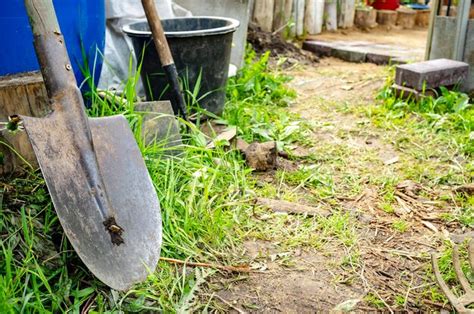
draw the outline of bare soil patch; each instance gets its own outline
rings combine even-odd
[[[298,102],[288,110],[299,114],[313,125],[312,145],[303,149],[314,154],[317,161],[292,161],[290,171],[302,164],[318,163],[318,171],[329,171],[334,182],[335,195],[326,197],[316,196],[310,189],[289,187],[276,177],[276,171],[256,175],[257,180],[263,184],[274,184],[278,190],[289,189],[296,193],[297,200],[308,205],[321,206],[338,215],[350,215],[347,229],[355,230],[357,242],[349,243],[328,241],[324,245],[312,247],[301,245],[288,249],[278,241],[250,238],[245,244],[246,256],[253,268],[257,270],[241,280],[220,280],[218,296],[227,301],[232,311],[268,313],[272,312],[297,313],[346,309],[358,311],[403,311],[414,312],[437,311],[451,308],[429,294],[437,285],[429,275],[430,253],[440,249],[444,235],[464,232],[457,222],[447,223],[440,218],[452,206],[441,196],[447,191],[424,186],[421,181],[404,180],[406,168],[416,167],[416,159],[408,152],[395,146],[394,136],[376,127],[366,118],[350,109],[375,102],[375,92],[382,86],[387,73],[386,68],[370,64],[354,64],[332,59],[323,59],[317,67],[303,66],[290,71],[294,79],[291,84],[298,92]],[[391,208],[386,208],[388,194],[390,194]],[[387,193],[387,184],[393,184],[394,188]],[[261,225],[272,223],[262,218]],[[312,236],[318,237],[320,233],[316,232]]]

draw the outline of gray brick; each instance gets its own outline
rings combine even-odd
[[[390,62],[393,57],[389,55],[385,55],[377,53],[367,53],[366,58],[367,58],[366,61],[370,63],[373,63],[379,65],[384,65],[392,63]]]
[[[305,50],[315,53],[317,56],[322,57],[326,57],[331,56],[333,48],[333,45],[329,43],[318,41],[305,41],[302,48]]]
[[[359,63],[366,62],[366,57],[367,53],[362,49],[350,48],[347,47],[343,48],[334,48],[332,52],[332,56],[336,57],[349,62]]]
[[[175,156],[182,153],[182,140],[179,127],[179,123],[175,117],[170,101],[153,101],[149,102],[136,103],[134,108],[136,113],[141,113],[143,118],[142,133],[143,139],[146,145],[149,145],[158,143],[167,148],[164,154],[166,156]]]
[[[468,77],[469,66],[467,63],[446,59],[437,59],[428,61],[421,62],[402,65],[397,66],[395,82],[397,85],[409,87],[421,91],[424,87],[428,89],[437,88],[441,86],[451,86],[456,84],[460,84]]]

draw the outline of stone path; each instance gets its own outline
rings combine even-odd
[[[378,64],[401,64],[410,62],[423,60],[424,56],[424,48],[418,47],[411,48],[398,45],[377,43],[365,41],[355,41],[351,40],[337,41],[308,40],[303,45],[303,49],[313,52],[319,56],[332,56],[346,61],[359,63],[366,62]]]

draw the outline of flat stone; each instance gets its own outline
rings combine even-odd
[[[384,65],[391,64],[392,56],[375,53],[367,53],[366,56],[366,61],[370,63],[373,63],[379,65]]]
[[[317,56],[322,57],[327,57],[331,56],[333,48],[333,44],[319,41],[305,41],[302,46],[303,50],[306,50],[315,53]]]
[[[391,59],[390,64],[395,65],[403,65],[408,63],[413,60],[412,59],[407,57],[396,57]]]
[[[146,146],[157,144],[165,149],[164,155],[169,156],[179,155],[183,150],[179,148],[182,144],[182,140],[179,127],[179,123],[174,115],[170,101],[154,101],[148,102],[136,103],[134,109],[136,113],[140,113],[143,115],[142,126],[142,138]]]
[[[362,49],[353,48],[349,47],[343,47],[345,48],[341,48],[333,49],[332,54],[332,56],[336,57],[343,60],[350,62],[359,63],[366,62],[366,57],[367,53]]]
[[[396,71],[395,84],[415,89],[420,91],[424,88],[431,89],[437,88],[441,86],[450,86],[463,83],[468,78],[469,65],[463,62],[446,59],[438,59],[433,60],[397,66]]]
[[[351,62],[369,62],[377,64],[403,64],[421,59],[420,55],[424,55],[424,49],[414,49],[406,48],[385,44],[380,44],[364,41],[326,41],[308,40],[303,45],[303,49],[310,51],[322,57],[333,56]]]

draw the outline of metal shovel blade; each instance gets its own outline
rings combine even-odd
[[[83,143],[77,143],[78,129],[59,111],[45,118],[22,117],[27,132],[36,155],[60,221],[68,238],[79,256],[96,277],[114,289],[125,290],[135,283],[142,281],[154,270],[159,259],[161,243],[161,222],[159,202],[153,185],[135,139],[125,118],[121,116],[88,119],[92,138],[92,142],[103,186],[99,192],[86,182],[91,182],[88,167],[91,161],[86,158],[87,154],[81,153]],[[111,240],[111,235],[104,222],[104,216],[98,208],[97,193],[106,194],[115,220],[112,227],[120,226],[124,243],[114,244]]]

